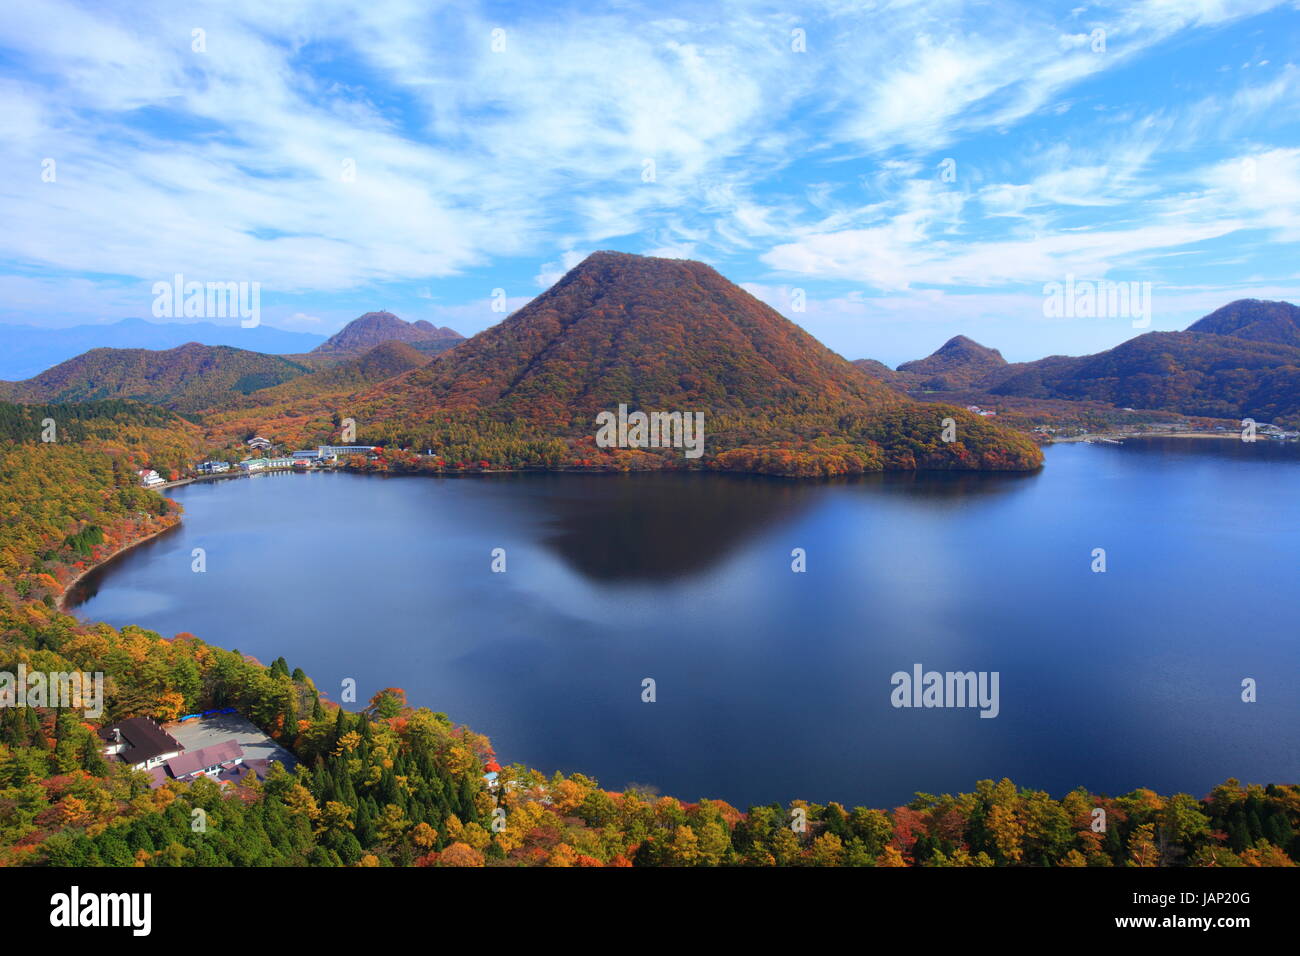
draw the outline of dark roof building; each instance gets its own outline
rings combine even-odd
[[[137,768],[147,770],[181,754],[185,748],[156,723],[148,718],[136,717],[127,719],[100,729],[99,734],[106,744],[105,756],[116,756],[125,763]]]

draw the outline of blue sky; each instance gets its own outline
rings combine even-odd
[[[1145,3],[721,3],[705,14],[698,3],[506,4],[375,2],[69,3],[37,0],[0,9],[0,321],[55,326],[150,316],[153,284],[181,272],[188,280],[261,282],[263,323],[327,335],[363,311],[382,308],[473,334],[501,319],[489,306],[498,287],[516,309],[597,248],[701,259],[782,311],[843,355],[900,363],[964,332],[1015,360],[1100,350],[1136,334],[1127,318],[1044,318],[1043,285],[1068,277],[1152,283],[1153,329],[1179,328],[1234,297],[1300,299],[1300,5],[1259,0],[1162,0]],[[792,291],[804,290],[806,310],[792,310]]]

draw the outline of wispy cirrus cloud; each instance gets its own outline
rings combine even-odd
[[[581,253],[603,247],[702,258],[741,280],[825,286],[827,300],[905,291],[912,308],[945,308],[961,289],[1012,295],[1065,269],[1134,272],[1186,283],[1186,270],[1246,257],[1253,277],[1283,274],[1270,249],[1294,241],[1297,70],[1274,22],[1296,11],[1269,1],[969,5],[950,0],[852,6],[829,2],[791,8],[762,0],[738,0],[707,16],[688,3],[627,4],[601,10],[565,5],[298,2],[104,5],[42,0],[0,10],[0,199],[8,228],[0,233],[0,270],[13,281],[44,275],[49,306],[89,315],[87,288],[101,290],[99,314],[146,311],[148,283],[171,274],[257,280],[284,315],[340,317],[337,303],[373,296],[423,309],[421,290],[436,284],[438,307],[476,329],[500,318],[479,306],[496,286],[518,302],[554,281]],[[1257,157],[1254,188],[1233,182],[1233,170]],[[1213,274],[1226,290],[1246,277],[1241,264]],[[43,182],[44,160],[54,160],[57,178]],[[929,286],[950,298],[913,296]]]

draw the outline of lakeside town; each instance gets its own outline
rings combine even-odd
[[[232,477],[275,471],[303,471],[338,468],[353,456],[362,456],[369,462],[380,461],[384,446],[362,444],[326,445],[277,454],[278,444],[260,435],[255,435],[244,442],[247,451],[262,453],[235,461],[210,457],[197,463],[187,475],[174,471],[168,479],[152,468],[137,469],[142,487],[164,489],[207,478]],[[1118,444],[1127,439],[1155,438],[1207,439],[1211,438],[1249,441],[1300,442],[1300,432],[1270,423],[1256,423],[1252,432],[1244,432],[1236,423],[1213,420],[1184,419],[1180,421],[1142,423],[1092,430],[1085,423],[1036,424],[1029,428],[1030,437],[1041,444],[1072,443],[1101,443]],[[985,418],[997,417],[998,411],[971,404],[966,406],[967,411]],[[436,454],[429,448],[422,457],[433,458]]]
[[[285,455],[267,455],[246,458],[234,463],[220,459],[207,459],[195,465],[191,475],[174,474],[170,479],[161,476],[156,469],[146,468],[137,470],[141,485],[147,488],[172,487],[198,478],[242,475],[281,470],[307,470],[315,468],[329,468],[337,466],[340,461],[354,455],[363,455],[372,461],[377,458],[378,445],[321,445],[313,449],[298,450]],[[267,438],[255,436],[244,443],[251,450],[273,453],[277,446]]]

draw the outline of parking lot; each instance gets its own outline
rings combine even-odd
[[[235,713],[230,713],[166,725],[165,729],[189,752],[232,739],[237,740],[243,748],[245,760],[258,759],[270,759],[281,763],[291,772],[297,764],[296,759],[244,717]]]

